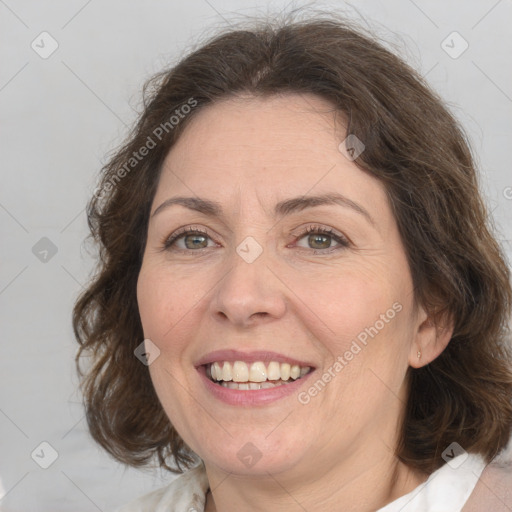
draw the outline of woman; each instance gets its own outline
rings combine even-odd
[[[82,382],[89,427],[95,440],[119,461],[137,467],[157,456],[161,467],[184,474],[168,485],[124,507],[121,511],[386,511],[511,510],[510,473],[494,461],[509,441],[512,425],[512,377],[507,325],[512,295],[507,266],[489,226],[470,152],[462,131],[440,100],[406,64],[348,23],[326,18],[233,30],[219,35],[152,80],[142,115],[131,137],[104,169],[102,182],[88,208],[90,228],[101,249],[98,272],[75,306],[73,322],[81,353],[92,353],[93,361]]]

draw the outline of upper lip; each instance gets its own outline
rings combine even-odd
[[[247,363],[251,363],[259,361],[266,363],[273,361],[284,363],[288,363],[291,365],[298,365],[302,367],[308,366],[314,368],[313,364],[307,361],[303,361],[278,353],[271,351],[256,351],[244,352],[232,349],[225,349],[211,352],[205,355],[198,360],[195,365],[197,367],[215,362],[228,361],[243,361]]]

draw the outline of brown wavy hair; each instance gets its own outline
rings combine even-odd
[[[512,298],[509,270],[493,232],[492,220],[481,198],[472,154],[464,132],[438,96],[427,85],[421,76],[361,28],[334,16],[317,16],[312,20],[295,19],[290,15],[279,21],[260,20],[247,27],[230,28],[214,35],[171,67],[151,78],[144,86],[142,113],[125,143],[103,166],[99,188],[87,204],[88,223],[99,253],[97,270],[73,308],[73,329],[80,347],[76,359],[88,424],[92,437],[118,461],[134,467],[147,466],[156,455],[160,466],[179,473],[194,463],[195,456],[172,426],[157,397],[147,368],[133,354],[144,338],[136,298],[136,285],[146,241],[148,217],[164,159],[194,115],[204,106],[240,93],[263,97],[291,93],[312,93],[330,101],[348,122],[347,131],[365,143],[365,151],[354,161],[359,167],[384,182],[408,258],[417,304],[422,304],[434,319],[452,316],[455,330],[447,348],[431,363],[419,369],[408,368],[408,396],[395,456],[411,467],[430,473],[443,464],[442,452],[455,440],[467,451],[482,454],[489,463],[508,443],[512,427],[512,383],[509,321]],[[80,359],[88,354],[91,362],[85,374],[80,368]]]

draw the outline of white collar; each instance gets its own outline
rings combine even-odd
[[[376,512],[460,512],[471,495],[486,464],[482,456],[475,454],[469,454],[465,452],[452,459],[430,475],[428,479],[409,493],[399,498],[380,509]]]
[[[486,464],[484,460],[480,455],[464,453],[456,457],[431,474],[427,481],[417,487],[412,491],[380,509],[376,512],[460,512],[473,490]],[[204,464],[201,462],[174,480],[168,485],[143,496],[116,510],[115,512],[139,512],[143,511],[160,512],[204,512],[206,495],[209,485]]]

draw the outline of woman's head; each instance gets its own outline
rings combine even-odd
[[[156,452],[162,465],[171,453],[181,464],[189,462],[189,450],[229,471],[274,471],[353,458],[364,466],[370,443],[416,469],[430,472],[444,463],[440,455],[453,441],[490,459],[507,443],[512,422],[510,357],[505,338],[511,298],[508,270],[490,230],[485,208],[480,198],[471,155],[458,124],[416,73],[368,37],[333,19],[226,32],[210,41],[156,78],[133,135],[104,169],[102,185],[89,205],[89,223],[102,251],[98,273],[75,307],[74,326],[82,351],[92,350],[95,361],[84,383],[88,422],[94,438],[121,461],[134,465],[146,463]],[[315,370],[291,385],[288,395],[268,404],[236,405],[220,400],[205,375],[212,360],[232,362],[253,351],[273,352],[260,360],[292,359]],[[161,352],[147,368],[133,353],[146,338]],[[244,462],[244,455],[262,457],[254,469]],[[213,353],[219,350],[237,350],[243,354]]]

